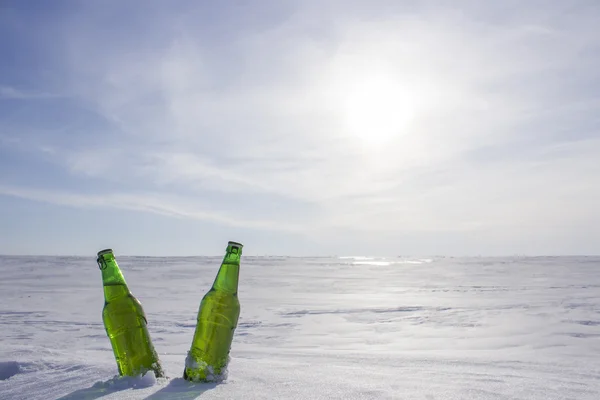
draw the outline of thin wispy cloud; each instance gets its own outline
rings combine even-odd
[[[51,93],[59,76],[67,98],[56,99],[56,106],[68,111],[43,133],[28,134],[27,142],[44,149],[63,184],[45,186],[43,194],[27,179],[28,172],[22,167],[23,180],[3,194],[66,205],[100,205],[149,213],[186,216],[249,229],[295,231],[326,242],[334,236],[352,241],[368,232],[366,248],[375,253],[411,233],[422,238],[418,248],[436,252],[439,231],[466,237],[458,252],[478,252],[472,234],[488,240],[493,251],[512,251],[494,243],[507,237],[524,239],[542,232],[593,230],[593,234],[581,248],[592,250],[600,215],[593,203],[598,198],[600,135],[598,130],[600,41],[595,23],[600,11],[594,2],[481,4],[467,1],[449,5],[418,3],[408,8],[389,1],[374,2],[273,4],[264,2],[251,8],[223,4],[210,9],[194,3],[167,6],[159,2],[139,3],[135,10],[113,3],[81,5],[44,22],[60,33],[55,50],[62,60],[49,84],[42,77],[34,92],[20,91],[9,81],[0,82],[0,99],[17,101],[36,100],[32,93]],[[7,106],[8,123],[0,124],[3,137],[19,137],[15,127],[25,132],[41,132],[24,104]],[[107,194],[91,194],[78,183],[105,185]],[[235,223],[222,216],[236,213]],[[135,17],[128,26],[127,16],[135,11]],[[116,29],[103,29],[110,20]],[[149,193],[161,194],[160,203]],[[200,198],[201,207],[189,206]],[[27,10],[16,14],[27,19]]]
[[[265,221],[235,217],[213,208],[203,210],[198,205],[193,203],[188,199],[156,193],[145,193],[141,194],[129,193],[125,194],[113,193],[108,195],[102,194],[84,194],[33,189],[25,189],[17,187],[0,186],[0,194],[42,202],[47,202],[58,205],[81,208],[116,209],[153,213],[164,216],[214,222],[232,227],[242,227],[260,229],[267,229],[285,232],[295,232],[300,230],[297,224],[291,223],[279,225],[270,221]]]
[[[0,100],[27,100],[44,99],[48,99],[60,97],[60,95],[56,94],[41,92],[34,92],[24,91],[13,87],[7,86],[0,86]]]

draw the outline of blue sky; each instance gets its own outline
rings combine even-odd
[[[109,246],[119,254],[170,255],[221,254],[228,239],[244,242],[246,254],[333,255],[431,255],[600,254],[600,224],[600,3],[594,1],[412,2],[380,1],[36,1],[4,0],[0,10],[0,254],[90,254]]]

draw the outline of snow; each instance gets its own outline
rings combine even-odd
[[[221,368],[220,374],[215,374],[213,366],[207,364],[206,362],[202,361],[199,363],[195,360],[191,352],[189,350],[184,363],[186,369],[197,369],[201,368],[206,371],[205,381],[210,382],[221,382],[227,379],[228,375],[227,365],[223,368]],[[200,380],[193,376],[188,376],[188,379],[195,382]]]
[[[117,377],[117,368],[101,320],[103,301],[100,273],[93,257],[0,257],[0,399],[335,399],[557,399],[598,400],[600,393],[600,257],[479,258],[361,257],[338,258],[242,257],[239,294],[242,310],[233,345],[227,379],[217,383],[190,383],[181,378],[194,330],[198,304],[214,279],[221,257],[156,258],[148,257],[120,257],[116,255],[132,293],[142,302],[148,319],[150,332],[168,378],[155,378],[152,374],[131,378]]]

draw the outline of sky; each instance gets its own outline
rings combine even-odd
[[[108,246],[118,255],[222,255],[228,240],[242,241],[247,255],[600,255],[600,27],[599,1],[410,1],[380,0],[232,1],[67,1],[1,0],[0,11],[0,254],[91,255]]]

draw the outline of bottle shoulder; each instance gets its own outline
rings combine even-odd
[[[141,303],[135,296],[130,293],[107,300],[105,300],[104,306],[104,310],[125,309],[134,310],[139,311],[143,313],[143,309]]]
[[[239,301],[238,297],[237,292],[233,293],[228,291],[223,290],[219,290],[218,288],[213,287],[204,295],[203,299],[235,299]]]

